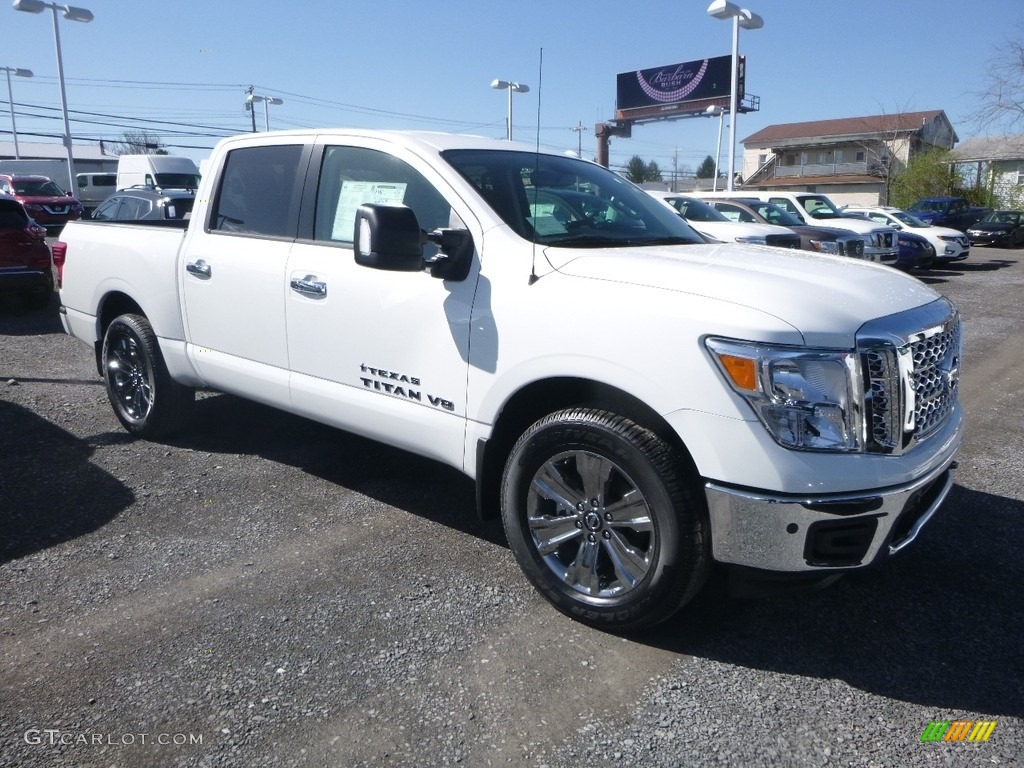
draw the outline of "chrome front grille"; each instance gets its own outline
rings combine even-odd
[[[957,404],[960,360],[962,355],[962,325],[956,309],[944,298],[924,307],[869,323],[858,335],[858,348],[862,360],[866,447],[869,452],[900,453],[907,451],[939,430],[951,417]]]
[[[838,254],[855,258],[863,258],[864,252],[864,240],[859,238],[853,238],[849,239],[842,239],[838,240]]]
[[[766,245],[777,247],[796,249],[800,249],[801,241],[799,235],[781,234],[770,234],[765,236]]]

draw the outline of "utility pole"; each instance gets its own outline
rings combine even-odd
[[[570,129],[578,134],[578,157],[582,158],[582,132],[583,132],[589,129],[583,125],[581,121],[578,121],[578,125]]]
[[[245,104],[247,109],[250,113],[252,123],[251,132],[256,133],[256,127],[255,110],[253,102],[254,86],[250,85],[246,91],[247,96]]]

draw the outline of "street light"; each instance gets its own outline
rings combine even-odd
[[[496,79],[491,82],[491,88],[501,90],[508,89],[508,108],[507,131],[507,140],[512,141],[512,92],[526,93],[529,92],[529,87],[524,84]]]
[[[741,8],[728,0],[713,0],[707,10],[708,15],[723,20],[731,18],[733,23],[731,70],[730,105],[729,112],[731,116],[729,140],[729,171],[727,181],[727,191],[734,191],[735,148],[738,105],[738,60],[739,28],[756,29],[763,27],[763,18],[748,9]]]
[[[254,103],[263,102],[265,107],[265,130],[269,132],[269,105],[280,105],[284,103],[282,99],[274,97],[256,95],[250,93],[247,97],[250,107],[248,108],[253,109],[252,104]]]
[[[58,73],[64,129],[64,142],[68,163],[69,185],[68,190],[73,192],[76,188],[76,179],[64,76],[57,13],[59,9],[66,20],[87,23],[92,21],[94,17],[91,11],[84,8],[48,2],[41,0],[14,0],[13,6],[15,10],[33,13],[41,13],[47,8],[51,9],[53,16],[53,25]]]
[[[4,67],[0,67],[6,73],[9,97],[9,101],[12,130],[15,152],[15,159],[20,159],[20,154],[16,127],[13,95],[11,81],[11,74],[21,77],[33,77],[33,72],[27,69]]]
[[[710,117],[719,116],[719,121],[718,134],[716,147],[715,164],[715,173],[713,183],[713,191],[717,191],[717,186],[719,175],[719,170],[720,156],[724,117],[727,111],[720,106],[712,105],[705,110],[705,114]]]

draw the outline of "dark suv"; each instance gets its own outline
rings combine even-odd
[[[0,191],[18,199],[23,205],[29,216],[48,230],[59,230],[67,221],[79,219],[82,215],[83,208],[80,202],[45,175],[0,174]]]
[[[121,221],[153,220],[170,221],[186,219],[191,212],[195,199],[193,191],[186,190],[164,189],[152,187],[133,187],[115,192],[98,206],[91,216],[94,220]]]
[[[0,194],[0,292],[17,294],[28,309],[41,309],[47,305],[52,295],[54,287],[51,253],[45,242],[46,230],[30,218],[22,204],[12,197]]]

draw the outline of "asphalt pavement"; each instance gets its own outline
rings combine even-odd
[[[646,634],[623,637],[592,630],[557,613],[527,585],[506,545],[500,523],[476,520],[472,482],[439,464],[226,395],[203,393],[190,431],[163,444],[132,440],[112,415],[88,348],[61,333],[55,300],[46,312],[24,313],[10,300],[0,305],[0,767],[481,766],[1005,766],[1024,765],[1024,308],[1024,251],[974,248],[970,260],[919,275],[958,304],[967,322],[961,388],[969,423],[954,491],[914,544],[884,565],[811,593],[734,599],[717,580],[671,623]],[[934,721],[994,723],[987,741],[921,741]]]

